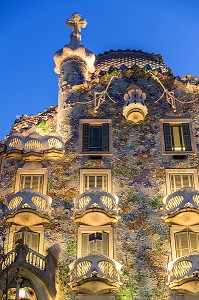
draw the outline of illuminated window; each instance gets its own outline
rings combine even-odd
[[[169,194],[175,192],[180,189],[186,187],[198,188],[198,179],[197,170],[195,169],[168,169],[167,168],[166,173],[167,193]]]
[[[43,193],[44,177],[44,175],[34,174],[23,174],[25,175],[20,175],[20,186],[19,188],[20,190],[26,188],[31,188],[41,193]]]
[[[102,254],[103,255],[108,256],[109,252],[109,234],[106,232],[95,232],[91,233],[83,233],[82,236],[82,256],[85,256],[92,253]]]
[[[171,119],[167,120],[161,120],[162,131],[163,135],[163,144],[162,142],[163,148],[163,154],[179,154],[179,155],[183,153],[192,153],[194,152],[193,148],[193,144],[192,140],[193,140],[191,132],[191,125],[190,120],[186,119],[182,119],[184,120],[177,122],[179,121],[174,119]]]
[[[111,121],[109,120],[103,120],[99,119],[97,120],[80,120],[80,153],[85,154],[93,155],[94,154],[109,154],[111,151]]]
[[[27,188],[31,188],[41,193],[46,194],[47,188],[47,179],[48,173],[47,169],[40,166],[40,164],[37,165],[35,162],[34,169],[29,169],[28,166],[23,168],[18,168],[16,176],[15,193],[22,189]]]
[[[175,240],[176,258],[185,256],[186,255],[190,253],[199,252],[199,232],[195,232],[188,228],[180,232],[175,233],[174,236]]]
[[[80,170],[80,191],[81,193],[86,191],[90,189],[95,187],[103,189],[104,191],[111,192],[111,170],[95,169],[87,169],[83,170]]]
[[[39,233],[31,231],[29,228],[25,227],[19,231],[14,233],[13,244],[13,248],[15,247],[16,243],[17,240],[22,239],[24,244],[27,244],[29,248],[31,248],[33,250],[38,252],[39,250],[39,241],[40,237]]]
[[[111,225],[101,226],[88,226],[80,225],[78,228],[78,235],[77,252],[77,256],[78,258],[84,256],[94,253],[96,253],[100,255],[104,255],[113,258],[113,229]]]

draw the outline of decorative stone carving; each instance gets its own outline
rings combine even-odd
[[[144,120],[146,115],[147,115],[148,111],[147,107],[145,106],[144,101],[146,98],[146,94],[142,92],[142,90],[137,86],[133,84],[128,88],[128,92],[124,95],[124,99],[126,102],[126,103],[123,109],[123,114],[127,120],[132,122],[135,123],[139,123],[139,122]]]
[[[72,27],[72,32],[70,36],[70,44],[66,45],[61,49],[55,53],[54,58],[55,64],[56,64],[55,68],[55,72],[59,74],[61,73],[63,76],[60,77],[60,83],[62,86],[62,81],[66,81],[70,86],[74,86],[78,85],[83,84],[87,81],[90,81],[90,76],[95,70],[94,63],[95,59],[95,55],[91,51],[87,49],[82,45],[80,45],[81,37],[81,28],[85,28],[87,24],[86,20],[81,18],[80,14],[75,13],[72,15],[72,19],[68,19],[66,23],[67,27]],[[72,73],[75,72],[75,75]]]
[[[81,33],[80,35],[81,29],[81,28],[85,28],[87,24],[87,23],[86,19],[81,19],[81,17],[79,13],[75,13],[72,15],[72,19],[67,19],[66,24],[68,28],[73,27],[72,32],[70,36],[71,40],[70,43],[75,45],[80,43],[81,39]]]
[[[115,223],[119,220],[117,202],[116,196],[104,191],[99,188],[93,188],[80,195],[75,198],[74,203],[74,221],[76,222],[94,226],[99,226],[104,225],[110,223]]]
[[[169,268],[168,275],[168,284],[171,289],[194,294],[198,294],[199,292],[199,254],[197,253],[190,253],[190,254],[183,257],[181,257],[169,263],[168,270]]]
[[[54,156],[56,158],[62,157],[64,149],[64,144],[61,137],[55,132],[52,132],[48,135],[42,136],[37,133],[32,133],[27,136],[23,136],[20,132],[14,132],[9,136],[5,142],[6,150],[7,155],[14,157],[18,157],[22,156],[23,160],[41,160],[50,157],[52,160]],[[30,156],[31,153],[35,153],[35,155]]]
[[[51,215],[51,207],[52,199],[48,196],[40,193],[30,188],[26,188],[10,196],[8,199],[6,215],[6,221],[10,223],[11,222],[22,225],[26,226],[35,225],[40,223],[44,223],[49,222]]]
[[[173,223],[181,225],[188,226],[199,224],[199,191],[193,188],[189,187],[185,187],[167,196],[164,207],[164,216],[163,218],[165,222]]]
[[[118,289],[120,280],[119,275],[119,270],[121,267],[121,265],[115,261],[104,256],[95,254],[91,254],[80,258],[73,262],[70,266],[71,273],[70,274],[70,285],[72,290],[88,294],[92,293],[93,294],[103,294]]]

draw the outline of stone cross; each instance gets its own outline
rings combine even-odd
[[[72,32],[70,36],[71,40],[70,43],[74,45],[79,45],[81,40],[81,36],[80,31],[81,33],[81,28],[85,28],[87,24],[87,23],[86,19],[81,19],[81,15],[78,13],[74,13],[71,19],[67,19],[66,24],[68,28],[73,27],[72,30]]]

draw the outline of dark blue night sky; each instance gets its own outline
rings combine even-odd
[[[82,30],[82,44],[97,54],[112,49],[134,49],[157,53],[162,55],[166,64],[172,69],[175,75],[183,76],[189,73],[195,76],[199,76],[199,57],[198,53],[199,43],[199,0],[193,0],[188,1],[182,0],[144,0],[140,1],[128,0],[121,1],[117,0],[25,0],[0,0],[0,37],[1,41],[0,54],[1,61],[0,76],[0,99],[1,103],[0,118],[0,139],[3,139],[4,135],[9,134],[9,129],[17,115],[26,114],[33,115],[43,110],[49,106],[57,104],[57,76],[54,72],[53,54],[59,49],[69,42],[70,31],[65,24],[66,19],[71,17],[72,13],[79,12],[83,18],[87,18],[88,26]]]

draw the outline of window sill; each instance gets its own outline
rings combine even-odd
[[[79,155],[82,156],[112,156],[113,154],[114,153],[110,152],[96,151],[90,151],[86,152],[79,152]]]
[[[196,155],[196,152],[194,151],[164,151],[163,150],[162,155],[166,155],[179,156],[194,155]]]

